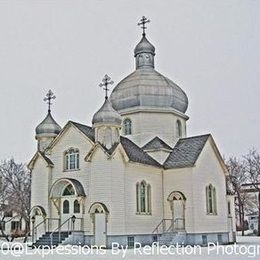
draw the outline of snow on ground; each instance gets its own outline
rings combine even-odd
[[[3,248],[7,248],[8,244],[4,241],[0,241],[0,260],[9,259],[7,260],[16,259],[26,260],[51,259],[61,260],[68,259],[76,260],[85,259],[124,259],[128,260],[145,259],[143,260],[163,259],[198,260],[198,259],[209,260],[224,259],[231,260],[260,259],[260,237],[255,237],[251,236],[243,237],[239,236],[237,239],[237,244],[217,247],[190,247],[175,249],[177,248],[150,247],[146,247],[138,249],[128,249],[127,251],[119,250],[98,250],[98,256],[96,250],[91,251],[86,248],[80,250],[80,248],[71,246],[63,247],[59,247],[53,250],[46,249],[44,250],[30,249],[18,242],[9,243],[9,247],[16,248],[16,250],[7,250],[9,249],[2,250]]]

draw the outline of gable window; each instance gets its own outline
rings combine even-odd
[[[137,214],[151,214],[151,186],[144,181],[140,182],[142,183],[137,183],[136,186],[136,210]]]
[[[128,118],[124,120],[123,123],[124,135],[128,135],[132,134],[132,121]]]
[[[74,204],[74,213],[80,213],[80,204],[77,199],[76,201],[75,199]]]
[[[180,120],[177,120],[176,125],[176,130],[177,138],[181,138],[182,136],[182,125]]]
[[[63,203],[63,214],[69,214],[69,201],[67,200],[66,199]]]
[[[210,185],[206,187],[206,192],[207,214],[217,215],[215,214],[217,214],[217,210],[216,193],[216,188],[214,187],[210,184]]]
[[[77,149],[71,148],[65,152],[65,170],[78,170],[79,168],[79,150]]]
[[[70,184],[68,184],[65,188],[62,194],[64,196],[68,196],[75,195],[75,192],[73,186]]]

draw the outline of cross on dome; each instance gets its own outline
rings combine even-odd
[[[51,102],[52,98],[54,100],[56,97],[52,91],[50,89],[46,95],[46,97],[42,100],[47,101],[48,107],[48,113],[52,112],[51,111],[50,106],[51,108],[52,103]]]
[[[103,90],[105,90],[105,98],[107,101],[108,97],[108,90],[109,92],[108,85],[110,84],[112,85],[114,83],[108,75],[106,74],[102,80],[102,83],[99,84],[99,87],[104,87]]]
[[[145,33],[145,29],[146,29],[148,28],[144,25],[147,23],[150,23],[150,20],[148,19],[144,16],[140,19],[140,22],[136,25],[140,26],[140,24],[143,31],[142,35],[145,36],[146,34]]]

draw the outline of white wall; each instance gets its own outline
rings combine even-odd
[[[196,165],[193,169],[192,177],[190,180],[192,183],[193,195],[192,193],[194,203],[193,208],[193,213],[194,223],[193,232],[228,232],[228,214],[226,194],[226,184],[224,172],[219,162],[211,144],[208,140],[198,159]],[[206,208],[206,188],[210,183],[216,188],[217,204],[217,215],[208,215]]]
[[[138,113],[126,114],[122,116],[123,120],[126,118],[130,118],[132,122],[132,135],[126,136],[129,138],[141,147],[144,145],[156,136],[160,137],[160,138],[171,146],[172,146],[177,142],[176,123],[178,118],[181,122],[182,126],[182,133],[183,133],[182,137],[186,137],[186,121],[181,117],[171,113],[146,112],[136,112]],[[123,135],[123,129],[122,132]]]

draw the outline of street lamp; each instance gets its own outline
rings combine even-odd
[[[75,226],[75,222],[76,218],[74,214],[71,218],[72,222],[72,230],[74,231]]]
[[[32,216],[31,220],[32,222],[32,243],[34,243],[34,235],[35,221],[35,216]]]

